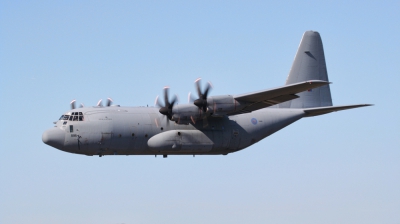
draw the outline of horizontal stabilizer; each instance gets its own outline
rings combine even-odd
[[[321,115],[333,112],[349,109],[357,108],[360,107],[371,106],[374,104],[359,104],[355,105],[337,106],[322,107],[312,108],[303,109],[306,114],[305,117],[308,117]]]

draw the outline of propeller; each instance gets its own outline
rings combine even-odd
[[[208,82],[205,88],[204,92],[202,92],[201,87],[201,78],[199,78],[195,80],[195,84],[199,98],[195,100],[194,101],[194,105],[195,105],[199,108],[199,112],[200,114],[202,113],[203,114],[202,118],[204,127],[207,127],[208,125],[207,115],[206,114],[208,105],[207,98],[209,92],[212,88],[212,86],[211,82]],[[191,95],[189,92],[188,100],[190,101],[191,97]],[[191,117],[193,123],[195,123],[195,119]]]
[[[70,106],[72,110],[75,109],[76,109],[76,101],[75,99],[70,102]],[[113,100],[111,98],[107,98],[106,106],[108,107],[112,105]],[[98,101],[96,106],[99,107],[103,107],[102,103],[102,99],[101,99]],[[83,108],[84,106],[84,105],[82,102],[79,107],[79,108]]]
[[[204,91],[204,92],[201,91],[201,87],[200,81],[201,83],[201,78],[198,78],[195,82],[196,87],[199,98],[195,100],[194,99],[194,104],[205,113],[207,110],[207,97],[209,92],[212,88],[212,84],[209,82],[208,82]]]
[[[108,107],[112,105],[113,100],[111,98],[107,98],[106,106]],[[102,103],[102,99],[100,99],[97,104],[96,106],[101,107],[103,107]]]
[[[172,100],[173,101],[169,101],[169,87],[164,87],[164,105],[159,102],[159,96],[156,97],[155,103],[159,108],[160,106],[159,112],[164,115],[170,120],[172,120],[172,116],[173,116],[172,110],[174,105],[177,101],[177,97],[176,94]]]
[[[70,102],[71,109],[75,109],[76,107],[75,106],[76,100],[75,99]]]
[[[113,101],[111,98],[107,98],[107,105],[106,103],[107,107],[111,106],[111,105]]]
[[[71,109],[75,109],[77,107],[75,106],[76,100],[75,99],[70,102],[71,108]],[[84,107],[84,105],[82,102],[80,105],[80,108]]]

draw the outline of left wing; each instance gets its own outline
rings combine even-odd
[[[329,82],[320,80],[308,80],[310,81],[301,82],[283,86],[281,87],[260,91],[245,94],[235,95],[234,98],[237,101],[242,105],[246,105],[241,109],[227,115],[231,115],[247,113],[284,102],[290,100],[300,97],[295,94],[329,84]]]

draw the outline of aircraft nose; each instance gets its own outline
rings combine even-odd
[[[64,146],[65,136],[65,132],[62,130],[58,128],[52,128],[45,131],[42,136],[42,140],[45,144],[49,145],[58,149],[62,149]]]

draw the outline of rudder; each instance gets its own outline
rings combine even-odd
[[[329,81],[328,78],[326,65],[321,37],[319,33],[315,31],[306,31],[303,36],[301,41],[292,66],[286,81],[286,85],[311,80],[318,80]],[[332,106],[332,101],[329,84],[314,89],[296,94],[299,98],[282,103],[278,106],[281,108],[308,108],[315,107]]]

